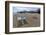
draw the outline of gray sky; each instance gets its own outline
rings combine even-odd
[[[13,11],[14,13],[22,11],[33,11],[38,12],[36,11],[40,8],[32,7],[13,7]]]

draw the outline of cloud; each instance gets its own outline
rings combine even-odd
[[[13,11],[14,13],[22,11],[33,11],[38,12],[36,11],[40,8],[32,7],[13,7]]]

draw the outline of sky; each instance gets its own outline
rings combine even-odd
[[[13,7],[13,12],[16,13],[22,11],[33,11],[38,12],[36,11],[40,8],[32,7]]]

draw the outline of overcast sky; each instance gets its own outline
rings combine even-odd
[[[32,7],[13,7],[13,11],[14,13],[22,11],[33,11],[38,12],[36,11],[40,8]]]

